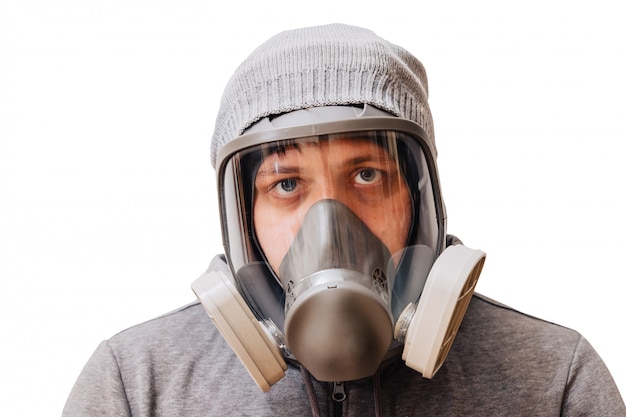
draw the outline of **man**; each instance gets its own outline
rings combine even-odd
[[[577,332],[527,316],[472,292],[485,258],[482,252],[464,247],[458,239],[446,234],[445,213],[437,171],[433,124],[428,104],[426,75],[422,64],[409,53],[366,30],[344,25],[330,25],[283,32],[264,43],[240,66],[225,89],[212,143],[212,163],[217,168],[222,231],[226,250],[192,286],[200,301],[118,334],[99,347],[82,372],[64,410],[64,415],[268,415],[599,415],[626,416],[626,407],[607,369],[588,342]]]

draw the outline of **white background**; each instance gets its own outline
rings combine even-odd
[[[428,68],[443,190],[449,214],[449,232],[460,236],[468,246],[485,250],[489,256],[478,291],[528,313],[574,328],[587,337],[605,360],[622,392],[626,392],[623,291],[626,223],[624,219],[626,59],[624,13],[616,1],[549,1],[410,1],[222,2],[182,0],[0,0],[0,396],[0,415],[59,415],[76,377],[99,342],[121,330],[194,300],[190,285],[221,248],[213,173],[209,161],[209,142],[222,89],[238,63],[262,41],[281,30],[336,21],[365,26],[414,53]]]

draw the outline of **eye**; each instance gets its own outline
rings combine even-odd
[[[273,189],[278,195],[282,196],[286,196],[294,192],[298,185],[298,181],[294,178],[287,178],[280,181],[274,185]]]
[[[376,169],[370,168],[366,168],[358,171],[358,172],[355,178],[355,182],[359,184],[370,184],[380,179],[381,175],[381,171]]]

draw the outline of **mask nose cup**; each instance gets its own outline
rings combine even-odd
[[[280,276],[285,292],[285,334],[287,346],[296,359],[317,379],[323,381],[349,381],[373,375],[388,350],[393,338],[393,322],[389,301],[393,278],[384,273],[391,257],[387,248],[347,206],[335,200],[321,200],[310,207],[303,219],[297,234],[280,266]]]

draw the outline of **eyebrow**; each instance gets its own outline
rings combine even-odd
[[[291,167],[293,166],[283,166],[275,164],[267,169],[259,168],[256,177],[266,177],[271,175],[282,174],[292,174],[301,172],[300,166]]]
[[[261,177],[266,177],[271,175],[284,174],[292,174],[301,172],[300,166],[280,165],[277,162],[284,159],[288,151],[294,150],[301,154],[302,152],[301,144],[297,143],[288,143],[279,146],[268,153],[265,157],[266,158],[259,168],[256,174],[256,178]],[[278,161],[276,161],[267,169],[262,169],[265,161],[278,156]]]
[[[391,163],[395,163],[395,159],[389,155],[386,151],[384,151],[373,155],[369,154],[365,156],[358,156],[351,159],[346,160],[345,163],[350,163],[356,165],[367,162],[378,162]]]
[[[272,175],[291,174],[297,174],[302,172],[301,166],[296,164],[282,165],[276,162],[275,163],[265,168],[259,168],[256,177],[267,177]],[[342,161],[341,165],[352,166],[357,166],[364,163],[373,162],[385,164],[395,164],[394,158],[384,154],[379,154],[380,157],[374,157],[371,155],[359,156]]]
[[[259,168],[256,174],[256,178],[263,177],[268,177],[272,175],[297,174],[302,172],[302,168],[300,164],[296,163],[285,163],[284,160],[288,151],[295,151],[302,155],[302,143],[290,143],[279,146],[268,153],[265,160]],[[351,157],[349,157],[342,161],[340,165],[345,166],[357,166],[364,163],[397,164],[396,159],[384,148],[377,146],[376,150],[371,152],[367,152]],[[273,158],[277,158],[270,165],[264,168],[262,167],[266,162]],[[313,142],[312,144],[317,146],[319,143]]]

